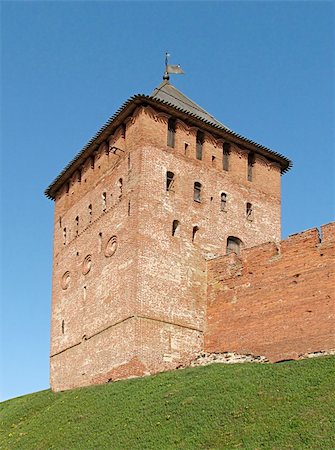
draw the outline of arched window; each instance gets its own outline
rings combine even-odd
[[[166,191],[168,191],[172,190],[174,183],[174,173],[170,171],[167,171],[166,176]]]
[[[252,181],[253,179],[253,168],[255,160],[255,157],[253,153],[249,153],[248,156],[248,181]]]
[[[194,185],[194,201],[199,202],[201,202],[201,190],[202,186],[200,182],[195,182]]]
[[[203,132],[199,131],[197,132],[196,141],[196,157],[198,160],[202,160],[203,144],[204,140],[204,136]]]
[[[176,127],[176,123],[175,119],[171,118],[170,118],[168,122],[168,128],[167,145],[170,147],[174,148],[175,144],[175,137]]]
[[[179,222],[178,220],[174,220],[172,226],[172,236],[175,236],[177,231],[179,227]]]
[[[226,254],[233,253],[233,252],[239,255],[242,244],[242,241],[238,238],[233,236],[229,236],[227,239],[227,243]]]
[[[226,211],[227,209],[227,194],[225,193],[221,193],[221,211]]]
[[[199,228],[198,226],[194,226],[192,232],[192,242],[194,242],[196,237],[197,231],[198,233]]]

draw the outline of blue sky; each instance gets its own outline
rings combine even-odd
[[[1,144],[1,400],[48,388],[49,329],[51,290],[53,203],[43,196],[44,189],[125,100],[135,93],[149,94],[161,81],[165,51],[170,50],[172,64],[181,63],[185,76],[175,76],[171,81],[179,89],[236,132],[280,152],[293,160],[294,168],[282,178],[282,235],[287,235],[332,221],[334,217],[334,53],[334,3],[320,1],[298,2],[107,2],[1,2],[1,89],[2,93]]]

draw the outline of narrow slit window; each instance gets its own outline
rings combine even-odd
[[[118,181],[119,197],[120,198],[122,197],[123,189],[123,180],[121,177]]]
[[[197,182],[195,182],[194,185],[194,201],[199,202],[201,202],[201,191],[202,187],[201,183]]]
[[[128,216],[132,215],[131,214],[131,204],[129,200],[128,205]]]
[[[228,171],[229,171],[230,148],[230,144],[228,143],[224,143],[223,146],[223,170]]]
[[[168,122],[168,128],[167,145],[170,147],[174,148],[175,146],[175,139],[176,127],[176,123],[175,119],[171,118],[170,118]]]
[[[67,241],[67,229],[65,228],[63,228],[63,244],[66,245]]]
[[[253,208],[252,204],[248,202],[247,204],[246,202],[246,218],[251,221],[253,220]]]
[[[240,250],[242,245],[242,241],[238,238],[233,236],[229,236],[227,239],[227,243],[226,252],[228,254],[232,253],[236,253],[238,255],[240,254]]]
[[[99,253],[101,252],[102,248],[102,232],[99,232]]]
[[[199,227],[198,226],[194,226],[192,232],[192,242],[194,242],[198,231],[199,231]]]
[[[61,329],[63,335],[65,331],[65,323],[63,319],[61,323]]]
[[[107,196],[106,192],[103,192],[102,195],[102,209],[105,213],[107,206]]]
[[[92,220],[92,204],[89,204],[88,208],[89,216],[89,222],[93,221]]]
[[[201,131],[199,131],[197,132],[196,141],[196,157],[198,160],[202,160],[203,151],[204,135]]]
[[[121,136],[124,140],[126,136],[126,128],[125,124],[122,124],[121,127]]]
[[[227,194],[225,193],[221,193],[221,211],[227,211]]]
[[[76,224],[76,236],[78,236],[79,232],[79,216],[77,216],[75,220]]]
[[[169,191],[173,189],[174,182],[174,178],[175,176],[173,172],[169,171],[167,171],[166,176],[166,191]]]
[[[255,157],[253,153],[249,153],[248,156],[248,181],[252,181],[253,179],[253,170],[255,161]]]
[[[174,220],[172,226],[172,236],[175,236],[179,227],[179,222],[178,220]]]
[[[131,157],[129,153],[128,155],[128,171],[132,170],[131,169]]]

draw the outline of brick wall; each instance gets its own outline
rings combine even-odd
[[[205,351],[212,352],[232,351],[266,356],[272,361],[295,359],[301,354],[335,348],[334,304],[335,282],[335,222],[321,227],[322,238],[320,242],[318,230],[313,229],[289,237],[277,246],[273,243],[269,243],[243,250],[240,258],[234,254],[223,256],[208,262],[208,292],[207,319],[205,337]]]
[[[230,148],[229,172],[222,169],[222,141],[208,133],[204,134],[203,157],[201,161],[196,159],[196,137],[197,129],[180,120],[176,122],[175,147],[167,147],[167,123],[170,116],[143,105],[103,142],[63,186],[56,195],[55,210],[51,342],[51,385],[54,390],[59,390],[175,368],[190,361],[194,354],[202,350],[206,308],[206,258],[225,251],[227,237],[232,235],[241,239],[246,248],[268,240],[280,241],[280,167],[256,155],[252,182],[247,179],[247,150],[234,144]],[[166,171],[173,171],[176,179],[172,190],[166,191]],[[195,181],[202,183],[201,202],[194,202],[193,191]],[[251,202],[254,208],[252,221],[246,218],[246,202]],[[221,211],[220,197],[222,192],[228,194],[226,211]],[[176,235],[172,236],[172,220],[179,220],[179,226]],[[193,241],[192,234],[194,225],[199,228]]]

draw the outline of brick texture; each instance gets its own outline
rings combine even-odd
[[[204,349],[209,352],[235,351],[245,354],[264,355],[272,361],[295,359],[304,354],[335,348],[334,305],[335,279],[335,223],[322,226],[322,240],[320,241],[318,230],[313,229],[289,237],[277,246],[273,243],[269,243],[243,250],[240,257],[234,254],[223,256],[208,262],[208,289],[207,322]]]
[[[281,255],[277,254],[276,246],[280,241],[280,166],[256,153],[252,182],[247,180],[248,150],[232,142],[230,147],[229,170],[223,170],[222,151],[224,142],[214,134],[204,132],[203,160],[196,159],[196,128],[186,121],[176,120],[175,147],[167,147],[167,114],[144,105],[138,107],[86,160],[83,164],[58,191],[55,200],[50,375],[52,390],[60,390],[134,376],[141,376],[189,364],[196,354],[205,348],[231,350],[242,347],[243,340],[262,341],[259,323],[273,328],[273,352],[276,343],[283,347],[282,334],[275,330],[274,314],[262,321],[262,314],[276,306],[278,311],[290,302],[305,309],[305,291],[296,289],[306,281],[312,290],[313,283],[325,277],[326,250],[331,234],[327,227],[324,232],[330,235],[321,245],[317,243],[317,232],[281,244]],[[240,238],[245,249],[241,260],[233,255],[212,260],[216,255],[225,253],[228,235]],[[296,294],[264,300],[256,289],[271,290],[277,285],[284,287],[286,282],[290,283],[287,292]],[[318,293],[311,313],[301,312],[293,317],[290,326],[295,327],[294,317],[305,327],[305,320],[316,317],[316,306],[327,312]],[[244,302],[238,300],[250,282],[249,277],[256,281],[255,290]],[[255,337],[247,339],[249,330],[243,318],[254,316]],[[201,183],[201,202],[194,201],[194,182]],[[308,258],[314,278],[308,279],[307,269],[299,266]],[[167,170],[174,173],[174,184],[167,190]],[[246,217],[246,205],[249,201],[253,207],[253,217]],[[248,260],[248,249],[269,241],[274,243],[252,249]],[[222,210],[221,193],[226,193],[226,209]],[[314,340],[322,342],[315,324]],[[235,266],[244,272],[242,278],[235,275]],[[320,263],[314,263],[315,252],[319,252]],[[291,347],[299,351],[292,334]],[[172,223],[180,222],[173,236]],[[320,256],[320,247],[325,247],[324,256]],[[303,300],[295,298],[303,292]],[[315,233],[314,248],[310,245]],[[228,299],[228,292],[237,303]],[[313,272],[318,266],[320,274]]]

